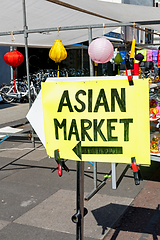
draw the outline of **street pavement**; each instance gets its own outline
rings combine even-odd
[[[11,104],[0,102],[0,127],[7,126],[11,126],[15,124],[17,125],[19,124],[17,123],[22,124],[26,123],[27,119],[26,118],[27,113],[29,110],[29,104],[27,103],[11,103]]]
[[[145,240],[160,240],[160,190],[159,192],[160,186],[160,169],[157,170],[153,175],[150,180],[146,183],[144,187],[136,197],[127,209],[123,216],[113,225],[111,230],[106,236],[105,240],[126,240],[130,239]]]
[[[63,171],[62,177],[58,177],[57,166],[55,160],[48,157],[44,147],[37,137],[35,140],[35,148],[30,140],[25,137],[10,137],[3,141],[0,138],[0,239],[5,240],[66,240],[76,240],[76,224],[72,222],[71,218],[76,212],[76,162],[67,160],[66,164],[69,168],[69,172]],[[104,240],[115,239],[119,240],[132,239],[142,240],[149,239],[160,239],[159,225],[160,221],[159,207],[160,201],[160,169],[160,162],[151,161],[151,167],[145,166],[141,167],[143,179],[138,186],[134,184],[133,173],[129,165],[123,164],[118,164],[116,168],[117,185],[117,189],[112,189],[112,184],[111,177],[103,178],[107,175],[111,175],[111,163],[97,163],[97,185],[105,181],[106,184],[88,201],[84,200],[84,206],[88,209],[88,213],[84,218],[84,240],[106,239]],[[19,129],[23,129],[22,132],[27,134],[30,130],[30,124],[27,122],[26,115],[29,109],[28,103],[18,103],[6,104],[0,103],[0,128],[8,126]],[[84,172],[84,197],[88,196],[94,188],[93,167],[92,163],[86,162]]]

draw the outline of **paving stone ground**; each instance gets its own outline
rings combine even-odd
[[[76,225],[71,220],[72,215],[76,212],[76,162],[68,160],[66,163],[70,170],[69,173],[63,171],[63,176],[59,177],[57,171],[57,164],[54,159],[48,157],[44,148],[40,141],[36,138],[35,149],[33,147],[31,141],[26,138],[11,137],[0,143],[0,239],[5,240],[62,240],[76,240]],[[112,185],[111,178],[108,178],[105,185],[88,201],[84,201],[84,205],[88,209],[88,213],[84,219],[84,240],[88,240],[103,239],[107,240],[111,239],[124,240],[134,239],[141,240],[160,239],[160,216],[159,212],[160,196],[160,163],[152,161],[150,167],[144,166],[140,168],[143,176],[143,181],[137,186],[134,184],[133,173],[129,165],[123,164],[118,164],[116,168],[117,184],[117,190],[112,189]],[[30,130],[30,126],[27,122],[25,116],[27,112],[28,105],[7,104],[0,106],[0,112],[2,117],[0,119],[0,127],[8,126],[22,128],[25,133]],[[84,195],[87,196],[94,189],[93,171],[93,167],[90,163],[86,162],[84,172]],[[105,174],[111,175],[111,163],[98,163],[97,168],[97,184],[103,183]]]

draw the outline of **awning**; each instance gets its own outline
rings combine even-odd
[[[65,27],[69,27],[74,26],[78,28],[80,26],[91,26],[95,24],[110,24],[136,22],[141,21],[158,20],[160,15],[160,8],[142,6],[125,4],[113,3],[97,0],[69,0],[65,1],[51,0],[52,2],[44,0],[26,0],[27,25],[29,30],[35,30],[35,33],[29,33],[28,38],[28,45],[34,47],[51,47],[55,39],[61,39],[64,45],[68,45],[82,42],[88,40],[88,29],[78,29],[66,30],[60,31]],[[0,33],[4,32],[4,33],[8,32],[8,36],[0,36],[0,45],[13,45],[24,46],[24,38],[23,34],[11,35],[16,31],[23,30],[23,9],[21,0],[7,0],[3,1],[0,1]],[[102,36],[102,35],[115,29],[117,27],[113,27],[97,28],[93,28],[92,33],[93,38]],[[160,25],[154,24],[156,25],[145,24],[144,27],[160,31]],[[36,33],[37,29],[46,29],[40,33]],[[55,31],[47,31],[51,28],[57,29]]]

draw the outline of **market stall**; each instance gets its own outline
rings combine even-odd
[[[29,79],[28,48],[28,46],[45,47],[51,47],[53,43],[57,38],[62,40],[64,45],[68,45],[81,42],[88,40],[91,44],[92,39],[101,36],[110,31],[115,29],[120,26],[131,26],[137,28],[142,25],[145,28],[150,28],[160,30],[159,21],[156,20],[159,19],[160,9],[156,8],[140,6],[121,4],[109,3],[104,1],[90,0],[85,1],[83,0],[74,2],[73,0],[63,1],[53,1],[36,0],[33,2],[32,0],[22,1],[22,3],[18,0],[15,1],[7,0],[0,3],[0,44],[4,45],[25,46],[25,51],[26,63],[28,86],[30,86]],[[83,175],[84,167],[83,163],[79,163],[77,171],[79,180]],[[93,66],[90,58],[90,75],[93,76]],[[81,189],[80,189],[83,199],[83,183],[84,179],[81,179]],[[148,21],[148,17],[149,15],[152,21]],[[83,205],[79,206],[82,211]],[[76,221],[79,222],[78,215]],[[94,170],[96,176],[96,167]],[[115,167],[113,171],[114,174]]]

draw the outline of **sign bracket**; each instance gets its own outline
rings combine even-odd
[[[61,177],[63,172],[63,168],[66,172],[69,172],[69,169],[66,165],[64,161],[65,160],[60,158],[59,149],[58,149],[54,151],[54,156],[56,161],[58,165],[58,173],[59,177]]]
[[[135,185],[139,185],[140,184],[140,180],[144,180],[142,178],[142,176],[140,172],[140,167],[136,164],[136,160],[135,157],[132,157],[131,160],[132,168],[134,176]]]

